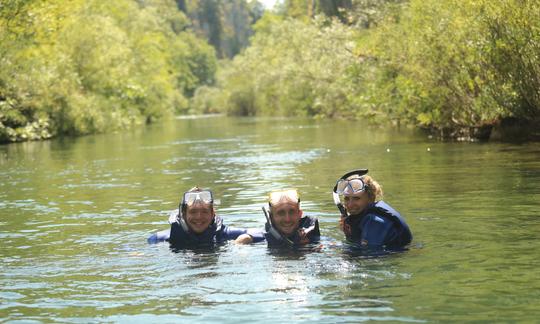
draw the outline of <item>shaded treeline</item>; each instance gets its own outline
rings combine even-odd
[[[410,124],[429,129],[442,137],[461,138],[489,137],[493,126],[510,123],[534,136],[540,120],[540,6],[539,1],[519,0],[490,1],[486,0],[419,0],[403,1],[397,0],[285,1],[276,13],[267,13],[253,26],[256,32],[249,47],[218,72],[216,87],[199,87],[192,106],[200,112],[221,111],[238,115],[291,115],[366,119],[376,122],[392,121],[397,124]]]
[[[249,38],[253,33],[252,25],[263,15],[264,7],[257,1],[233,0],[224,1],[216,0],[176,0],[178,8],[184,12],[192,22],[191,26],[197,35],[208,40],[209,43],[214,47],[219,58],[231,58],[237,54],[248,45]]]

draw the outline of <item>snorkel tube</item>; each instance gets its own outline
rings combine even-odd
[[[190,230],[183,216],[183,202],[181,202],[179,206],[177,211],[174,211],[170,213],[168,221],[171,226],[174,223],[178,223],[181,227],[184,232],[189,233],[190,233]]]
[[[266,209],[265,206],[262,206],[262,210],[264,214],[267,221],[268,227],[268,233],[276,240],[283,243],[289,247],[290,247],[294,246],[294,242],[287,238],[274,227],[271,221],[271,216],[270,218],[269,213]]]
[[[182,207],[180,207],[180,212],[179,212],[177,217],[177,221],[180,225],[185,233],[190,233],[191,231],[187,224],[183,215],[184,214],[182,211]]]
[[[341,180],[345,180],[349,177],[353,175],[356,175],[360,177],[365,175],[368,173],[368,169],[359,169],[348,172],[342,176],[336,181],[336,185],[334,186],[332,194],[334,202],[340,213],[343,218],[345,218],[349,217],[348,213],[343,205],[340,200],[339,195],[337,192],[337,183]]]

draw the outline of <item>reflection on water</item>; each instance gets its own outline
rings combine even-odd
[[[537,256],[540,239],[538,204],[540,200],[540,148],[537,143],[523,144],[439,143],[411,131],[361,127],[358,123],[293,119],[262,119],[214,117],[199,119],[179,119],[121,134],[111,134],[0,146],[0,234],[1,244],[0,313],[2,320],[85,322],[107,321],[122,322],[237,322],[243,320],[259,322],[284,321],[358,322],[372,320],[399,322],[489,321],[495,318],[504,322],[534,322],[540,314],[540,307],[531,301],[538,300],[540,287],[535,275],[540,265]],[[269,191],[281,188],[298,188],[305,214],[319,217],[323,239],[320,245],[293,251],[268,249],[264,243],[241,247],[230,243],[208,250],[173,250],[166,244],[146,245],[148,233],[166,228],[168,211],[177,208],[181,193],[194,185],[211,188],[219,201],[217,209],[227,225],[262,228],[265,220],[260,210]],[[332,202],[331,190],[336,179],[346,171],[365,166],[383,186],[386,200],[406,217],[416,239],[408,251],[379,255],[348,249],[337,226],[339,213]]]

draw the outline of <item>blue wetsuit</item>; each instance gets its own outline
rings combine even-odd
[[[282,237],[284,236],[276,237],[270,230],[270,225],[266,222],[265,229],[266,231],[264,235],[270,247],[285,246],[297,246],[309,243],[317,243],[320,239],[320,233],[318,219],[314,217],[309,216],[305,216],[300,219],[299,231],[301,228],[305,234],[304,238],[308,240],[308,242],[302,242],[303,237],[300,236],[298,230],[292,235],[288,237]]]
[[[345,231],[347,240],[363,246],[384,246],[392,248],[397,248],[402,247],[408,244],[412,241],[412,234],[403,217],[394,209],[383,201],[380,201],[369,205],[360,215],[351,215],[345,219],[346,229]]]
[[[221,217],[216,216],[213,223],[203,233],[197,234],[190,231],[186,231],[177,220],[178,211],[176,211],[171,214],[170,218],[171,228],[152,234],[148,239],[148,243],[155,243],[167,241],[172,245],[176,247],[184,247],[207,246],[222,243],[228,240],[233,240],[243,234],[248,234],[253,238],[253,242],[259,242],[265,239],[262,231],[253,229],[247,229],[230,227],[223,224]]]

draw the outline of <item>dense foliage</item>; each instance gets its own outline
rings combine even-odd
[[[374,81],[378,90],[379,106],[384,106],[389,115],[438,130],[442,136],[481,136],[466,131],[486,125],[491,125],[503,118],[509,117],[516,118],[527,124],[538,124],[540,102],[534,99],[539,95],[540,33],[534,31],[540,30],[540,3],[531,1],[444,1],[428,0],[424,1],[412,1],[396,22],[387,22],[369,35],[374,44],[360,44],[362,51],[378,58],[377,71]]]
[[[199,110],[208,111],[216,107],[223,107],[228,114],[243,115],[253,115],[257,114],[290,116],[295,115],[333,116],[340,113],[349,113],[341,108],[350,106],[349,92],[355,88],[353,70],[356,58],[353,54],[353,34],[343,24],[335,23],[318,27],[293,19],[282,22],[264,22],[266,26],[260,25],[253,43],[242,55],[238,56],[221,70],[219,83],[223,86],[222,91],[213,92],[205,87],[198,89],[194,104]]]
[[[185,13],[191,21],[191,26],[195,33],[202,38],[206,38],[215,49],[218,57],[223,58],[231,58],[237,54],[248,45],[249,39],[253,32],[252,25],[262,16],[264,9],[261,3],[257,1],[235,0],[176,0],[179,9]]]
[[[0,3],[0,142],[50,138],[56,135],[78,135],[125,128],[174,114],[220,112],[237,115],[269,115],[330,117],[410,124],[430,129],[445,137],[470,137],[487,136],[482,131],[509,120],[520,127],[527,125],[534,131],[540,123],[540,2],[531,0],[382,0],[283,0],[277,10],[263,14],[259,2],[244,0],[120,0],[107,2],[98,0],[49,1],[7,0]]]
[[[216,65],[214,49],[187,30],[190,21],[176,7],[174,1],[158,0],[149,0],[137,2],[130,0],[103,1],[95,0],[53,1],[9,0],[0,2],[0,109],[0,142],[47,138],[60,134],[84,134],[124,128],[134,124],[144,123],[188,108],[188,97],[200,84],[209,84],[213,81]]]
[[[444,136],[484,136],[477,131],[510,117],[531,125],[539,125],[540,95],[540,2],[527,0],[481,1],[465,0],[425,0],[397,1],[355,0],[332,2],[341,6],[328,9],[325,1],[286,1],[280,14],[266,14],[255,26],[256,33],[249,48],[218,72],[218,88],[199,87],[192,107],[199,111],[218,110],[241,115],[305,115],[325,117],[365,118],[375,121],[404,122],[432,129]]]

